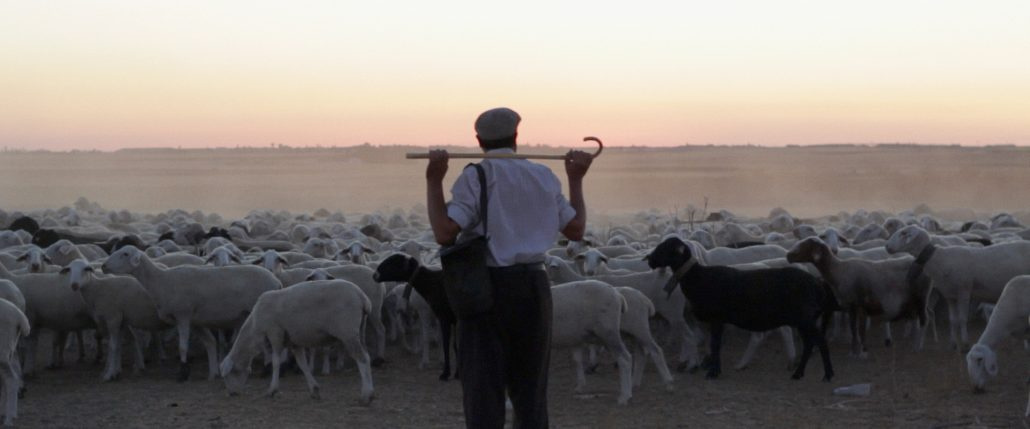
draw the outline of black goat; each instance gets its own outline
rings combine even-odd
[[[713,380],[721,373],[720,350],[724,324],[729,323],[751,332],[763,332],[787,325],[798,328],[803,341],[803,351],[800,362],[792,378],[801,379],[814,346],[819,347],[824,368],[824,381],[830,381],[834,374],[825,337],[817,322],[821,316],[825,325],[836,306],[832,293],[825,283],[800,269],[790,267],[753,270],[739,270],[729,267],[699,265],[686,243],[672,236],[659,244],[646,258],[651,268],[668,267],[676,272],[665,289],[670,295],[678,283],[681,291],[690,302],[690,309],[699,321],[710,323],[710,364],[706,377]]]
[[[441,333],[441,345],[444,356],[444,368],[439,380],[447,380],[450,376],[450,353],[452,333],[456,325],[457,319],[448,300],[444,289],[442,271],[427,269],[412,257],[402,254],[395,254],[382,261],[373,276],[374,280],[378,282],[406,282],[424,298],[439,321]],[[454,378],[458,378],[458,368],[456,367]],[[457,345],[455,341],[453,346],[457,355]],[[406,290],[405,296],[409,295]]]

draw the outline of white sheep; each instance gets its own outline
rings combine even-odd
[[[614,355],[619,367],[620,381],[620,393],[616,401],[621,405],[627,404],[632,396],[632,357],[622,341],[620,332],[621,320],[627,308],[626,299],[610,285],[596,280],[585,280],[556,285],[551,288],[552,302],[552,319],[551,342],[552,348],[567,347],[574,347],[573,356],[577,374],[576,392],[581,392],[585,386],[585,379],[583,375],[583,359],[581,346],[588,344],[603,345]]]
[[[673,378],[666,363],[663,349],[654,341],[650,328],[650,318],[655,315],[655,307],[651,300],[638,290],[628,287],[617,287],[616,289],[626,301],[628,310],[623,314],[620,324],[620,330],[629,341],[633,362],[633,383],[635,387],[640,386],[646,363],[647,356],[652,359],[667,390],[673,390]]]
[[[242,260],[238,254],[234,252],[233,248],[225,245],[214,248],[205,260],[205,264],[211,264],[217,267],[222,267],[234,264],[242,264]]]
[[[67,279],[67,286],[80,294],[98,327],[106,331],[108,345],[106,367],[102,376],[102,381],[110,381],[117,378],[121,370],[121,335],[125,330],[134,341],[134,371],[144,370],[144,361],[138,336],[131,328],[152,332],[152,339],[159,350],[159,331],[172,327],[172,325],[160,319],[155,303],[151,296],[135,278],[127,276],[112,276],[100,277],[95,275],[93,267],[85,259],[77,259],[69,263],[61,272]],[[209,333],[203,337],[210,353],[213,349],[213,338]]]
[[[657,270],[629,275],[600,275],[591,279],[601,281],[616,287],[630,287],[639,291],[652,301],[658,314],[669,323],[672,338],[680,345],[677,368],[680,372],[695,367],[700,364],[697,348],[697,337],[684,318],[683,310],[687,300],[680,294],[674,294],[667,297],[662,290],[670,277],[671,273],[663,273]],[[585,278],[574,271],[570,264],[558,257],[547,256],[545,266],[552,284],[558,284],[585,280]]]
[[[871,261],[859,259],[842,259],[835,256],[826,244],[817,238],[808,238],[798,243],[787,255],[787,261],[794,263],[805,262],[813,264],[825,280],[830,284],[839,305],[851,315],[850,325],[852,337],[852,355],[866,358],[865,337],[865,316],[882,314],[888,321],[903,319],[915,319],[919,321],[920,334],[915,344],[917,350],[922,348],[922,328],[926,320],[925,308],[929,285],[924,281],[909,278],[909,271],[915,259],[911,257],[897,258],[880,261]]]
[[[1006,284],[1001,294],[986,326],[978,341],[966,355],[967,370],[975,391],[982,391],[989,378],[997,375],[998,371],[997,356],[993,349],[1004,339],[1014,334],[1023,334],[1028,330],[1027,319],[1030,314],[1030,275],[1021,275],[1013,278]]]
[[[0,249],[5,249],[10,247],[19,246],[25,244],[25,243],[22,239],[16,232],[12,231],[5,230],[0,232]]]
[[[157,265],[139,249],[129,246],[116,251],[104,263],[102,268],[105,273],[129,274],[136,278],[151,295],[158,306],[159,316],[164,320],[174,320],[178,332],[180,365],[179,380],[184,382],[189,376],[190,368],[187,361],[190,330],[194,327],[221,329],[237,329],[262,293],[280,288],[281,284],[272,273],[258,267],[247,265],[221,267],[183,266],[165,269]],[[213,378],[218,372],[218,363],[209,352],[209,378]]]
[[[159,263],[169,268],[183,266],[192,265],[197,266],[204,265],[206,262],[204,258],[184,252],[175,252],[166,254],[152,259],[154,263]]]
[[[367,259],[366,254],[375,254],[376,252],[361,242],[355,241],[342,248],[337,255],[337,259],[346,260],[356,264],[361,264],[363,265],[367,263]]]
[[[886,248],[889,253],[907,253],[917,257],[916,262],[930,279],[932,288],[938,291],[948,304],[951,327],[951,343],[963,349],[968,343],[967,324],[970,299],[991,303],[996,302],[1007,282],[1017,275],[1030,274],[1030,242],[1025,241],[999,244],[981,248],[964,246],[938,247],[932,243],[929,233],[917,226],[911,225],[898,230],[888,241]]]
[[[237,393],[246,381],[252,359],[261,352],[266,342],[272,347],[272,377],[267,395],[272,397],[278,392],[280,356],[285,347],[290,347],[306,379],[311,396],[316,399],[320,398],[319,387],[312,374],[312,369],[305,349],[324,346],[342,342],[346,351],[357,364],[361,380],[361,403],[367,405],[373,400],[374,391],[369,356],[362,341],[364,328],[370,313],[371,303],[355,284],[344,280],[306,281],[285,289],[267,292],[260,296],[240,330],[229,353],[222,362],[220,369],[230,393]]]
[[[17,417],[17,407],[19,391],[22,387],[21,376],[18,366],[17,346],[20,338],[30,335],[30,325],[26,316],[11,302],[4,300],[0,300],[0,379],[3,385],[0,391],[0,401],[4,406],[4,416],[3,425],[8,426],[13,425],[13,419]]]
[[[26,338],[26,355],[24,361],[24,371],[27,376],[35,373],[35,353],[38,334],[41,329],[50,329],[57,332],[53,346],[51,367],[63,366],[65,340],[68,332],[75,332],[95,328],[94,322],[81,298],[67,287],[63,287],[59,273],[37,273],[15,274],[0,265],[0,278],[12,281],[23,295],[25,302],[25,314],[35,331]],[[83,357],[84,349],[80,334],[79,345],[80,361]]]

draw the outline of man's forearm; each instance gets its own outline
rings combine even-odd
[[[429,180],[427,183],[427,208],[429,221],[431,225],[436,242],[441,245],[448,245],[453,244],[461,228],[452,220],[448,217],[447,212],[442,182]]]
[[[575,217],[569,222],[562,232],[565,236],[571,240],[577,241],[581,240],[585,231],[586,223],[586,210],[585,201],[583,193],[583,185],[582,178],[569,180],[569,201],[571,206],[575,209],[576,213]]]

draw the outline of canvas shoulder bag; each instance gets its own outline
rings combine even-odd
[[[484,168],[479,164],[468,164],[476,168],[480,187],[479,217],[483,225],[483,235],[444,247],[440,251],[440,258],[443,272],[445,293],[456,316],[460,319],[467,319],[490,310],[493,306],[492,289],[487,261],[489,255],[487,229],[487,218],[488,208],[487,187]]]

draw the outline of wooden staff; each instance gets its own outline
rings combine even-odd
[[[526,154],[510,153],[495,153],[491,154],[483,153],[449,153],[448,156],[453,159],[534,159],[557,160],[565,160],[567,155]],[[597,137],[584,137],[582,141],[595,141],[598,145],[598,150],[592,155],[594,159],[599,156],[603,150],[603,143]],[[421,152],[415,153],[410,152],[406,154],[406,159],[428,159],[430,154]]]

